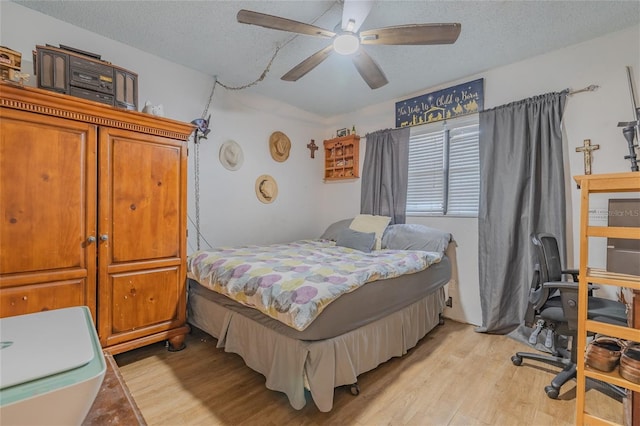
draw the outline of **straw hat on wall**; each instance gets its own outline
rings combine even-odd
[[[255,189],[257,197],[261,202],[266,204],[271,203],[275,200],[278,194],[278,188],[277,184],[273,178],[269,175],[261,175],[256,179]]]
[[[291,142],[289,138],[283,132],[277,131],[272,133],[269,139],[269,147],[271,155],[273,159],[279,162],[283,162],[288,159],[291,146]]]

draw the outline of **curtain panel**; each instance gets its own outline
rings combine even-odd
[[[565,234],[566,228],[566,208],[561,121],[567,92],[549,93],[480,112],[479,154],[480,158],[480,198],[478,219],[479,235],[479,280],[482,315],[482,326],[475,331],[505,334],[511,331],[522,323],[527,308],[529,291],[534,263],[534,254],[530,237],[532,233],[547,232],[555,235],[558,240],[564,264],[566,257]]]
[[[363,167],[361,183],[361,213],[366,214],[387,216],[391,217],[391,224],[401,224],[406,222],[406,213],[409,143],[410,129],[407,127],[398,129],[384,129],[366,135],[366,152]]]

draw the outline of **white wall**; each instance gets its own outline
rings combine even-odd
[[[227,91],[218,85],[209,113],[212,113],[211,134],[200,145],[200,223],[204,238],[212,245],[228,245],[252,243],[266,243],[318,236],[324,228],[320,219],[321,212],[317,207],[323,188],[322,179],[322,157],[317,151],[315,160],[311,160],[306,144],[313,138],[320,146],[325,136],[326,120],[285,104],[239,91]],[[189,69],[10,2],[0,1],[0,44],[22,52],[23,71],[33,74],[32,51],[37,44],[67,45],[101,54],[102,58],[139,74],[139,103],[141,107],[147,99],[155,104],[162,103],[166,117],[188,122],[202,115],[212,88],[213,77]],[[217,159],[220,144],[232,138],[242,146],[245,160],[242,168],[233,172],[224,168]],[[269,135],[276,130],[282,131],[291,138],[292,146],[289,159],[281,164],[271,158],[268,147]],[[279,197],[271,204],[263,204],[255,197],[255,180],[262,174],[272,174],[279,186]],[[190,140],[189,177],[189,217],[195,221],[194,202],[194,145]],[[196,232],[190,223],[189,236],[189,248],[191,252],[196,246]],[[33,75],[29,84],[35,87],[36,81]],[[201,247],[207,248],[203,240]]]
[[[593,144],[600,144],[600,150],[594,152],[592,168],[594,174],[630,171],[630,162],[622,158],[629,153],[626,142],[616,124],[620,121],[632,121],[633,113],[627,81],[626,66],[631,66],[634,72],[636,92],[640,91],[640,25],[619,32],[462,79],[423,89],[407,95],[404,99],[479,78],[484,78],[484,104],[487,109],[536,95],[570,88],[576,90],[594,84],[601,87],[596,91],[569,96],[563,121],[565,132],[564,149],[567,166],[566,181],[568,228],[569,266],[578,266],[579,233],[579,193],[572,179],[573,175],[583,175],[583,154],[575,152],[575,147],[582,145],[583,139],[591,139]],[[459,284],[452,292],[454,307],[444,312],[448,317],[480,326],[482,320],[478,280],[478,226],[476,218],[412,218],[408,222],[419,223],[451,231],[458,243]],[[395,126],[394,107],[399,98],[355,112],[332,118],[330,130],[355,124],[360,134]],[[331,200],[332,205],[346,206],[351,199],[360,200],[359,186],[335,189],[328,187],[323,196],[326,201]],[[591,266],[604,266],[606,262],[606,241],[592,242]],[[322,217],[335,219],[357,213],[360,204],[352,203],[350,209],[343,207],[338,215],[326,207]],[[606,198],[594,203],[606,208]],[[361,157],[366,150],[365,142],[361,147]],[[640,93],[635,94],[640,102]]]
[[[323,229],[321,225],[321,212],[317,207],[322,189],[322,155],[317,151],[314,159],[310,159],[310,152],[305,146],[314,138],[317,145],[322,145],[322,134],[318,119],[287,106],[269,100],[220,90],[212,117],[212,134],[200,146],[200,212],[201,228],[206,239],[213,245],[259,244],[288,241],[319,236]],[[243,145],[244,163],[239,170],[231,172],[223,167],[218,160],[219,146],[229,138]],[[268,139],[271,133],[278,130],[283,131],[290,139],[292,145],[289,158],[281,163],[272,159],[269,152]],[[255,197],[255,180],[262,174],[272,175],[278,184],[278,197],[272,204],[263,204]]]

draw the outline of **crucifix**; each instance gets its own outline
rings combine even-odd
[[[313,138],[309,144],[307,144],[307,148],[310,149],[310,156],[312,159],[316,157],[314,155],[316,150],[318,150],[318,146],[315,143]]]
[[[585,139],[582,147],[575,147],[576,152],[583,152],[584,156],[584,163],[585,175],[591,175],[591,169],[592,151],[599,149],[599,144],[591,145],[590,139]]]

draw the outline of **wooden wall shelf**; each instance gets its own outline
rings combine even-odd
[[[360,137],[357,135],[350,135],[324,141],[324,156],[325,160],[324,167],[324,181],[337,181],[359,178],[359,145]]]

